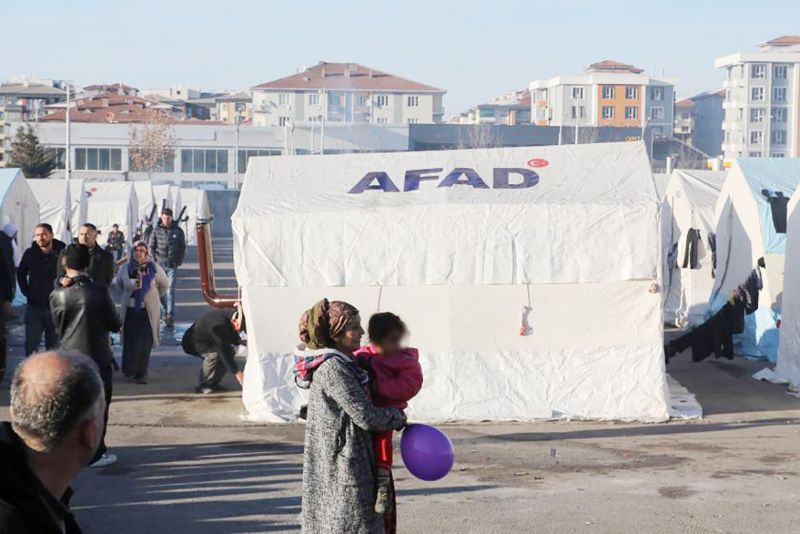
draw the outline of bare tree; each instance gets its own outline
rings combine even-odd
[[[152,108],[144,109],[144,120],[140,125],[130,124],[130,131],[129,152],[132,172],[147,172],[149,180],[154,172],[163,172],[168,162],[174,159],[177,142],[172,124],[174,119],[163,113]]]

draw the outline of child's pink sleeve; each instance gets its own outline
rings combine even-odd
[[[398,366],[394,369],[396,375],[392,378],[383,377],[376,382],[377,393],[379,397],[393,402],[406,402],[413,398],[421,389],[423,381],[423,376],[416,349],[406,349],[414,351],[414,358],[409,357],[402,360],[402,364]]]

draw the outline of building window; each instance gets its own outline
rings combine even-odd
[[[751,67],[751,78],[758,79],[762,79],[766,78],[767,66],[766,64],[752,64]]]
[[[650,90],[650,94],[651,100],[656,101],[664,101],[664,87],[652,87]]]
[[[750,113],[750,123],[759,123],[764,122],[765,112],[765,108],[751,108]]]
[[[228,151],[223,149],[181,149],[181,172],[186,173],[205,173],[224,174],[228,173]]]
[[[751,100],[756,101],[763,101],[765,98],[765,92],[764,87],[753,87],[751,90]]]
[[[159,170],[155,172],[174,173],[175,154],[174,151],[168,151],[163,154],[161,160],[157,166]],[[129,170],[133,172],[147,172],[147,169],[137,169],[129,153]]]
[[[754,131],[750,132],[750,143],[753,144],[761,144],[763,139],[763,132],[759,131]]]
[[[358,106],[363,107],[367,106],[367,96],[365,95],[358,95],[356,98],[356,102]]]
[[[652,107],[651,110],[650,118],[653,120],[663,120],[664,118],[664,108],[662,107]]]
[[[51,149],[51,153],[55,157],[56,165],[56,169],[62,170],[65,169],[65,149],[62,147],[58,147]]]
[[[786,145],[786,131],[782,130],[776,130],[771,132],[771,142],[775,144],[782,145]]]
[[[773,100],[777,102],[785,102],[786,100],[787,91],[786,87],[773,87]]]
[[[761,157],[761,153],[759,152],[749,152],[748,156],[754,158]]]
[[[281,93],[280,95],[279,93],[278,101],[279,105],[288,105],[290,104],[290,100],[291,94],[287,93]]]
[[[308,96],[308,104],[311,105],[319,105],[319,94],[317,93],[309,93]]]
[[[626,86],[625,91],[625,98],[631,100],[629,99],[634,99],[638,98],[638,87],[636,86]]]
[[[380,117],[376,118],[376,123],[381,124],[386,124],[388,123],[388,119],[384,117]]]
[[[613,99],[615,94],[615,87],[610,85],[603,85],[601,88],[602,99]]]
[[[121,149],[101,148],[75,148],[75,164],[74,168],[77,170],[92,170],[121,171]]]
[[[777,64],[773,66],[773,77],[776,79],[786,79],[788,71],[788,66],[784,64]]]
[[[407,118],[407,123],[410,124],[416,124],[418,123],[418,119],[416,118],[409,118],[408,120]]]
[[[572,106],[571,111],[571,115],[572,119],[584,119],[585,117],[585,110],[584,106]]]
[[[290,117],[282,116],[278,118],[278,125],[281,126],[285,126],[289,124],[290,122]]]
[[[612,106],[603,106],[602,109],[602,118],[605,119],[613,119],[614,117],[615,108]]]
[[[247,163],[251,157],[270,156],[280,155],[281,151],[277,149],[241,149],[238,151],[237,160],[238,172],[242,173],[246,172]]]
[[[634,106],[629,106],[625,107],[625,118],[628,119],[637,119],[638,117],[638,107]]]
[[[236,102],[234,108],[236,112],[242,112],[246,111],[246,103],[242,102]]]
[[[387,95],[377,95],[375,98],[375,104],[380,107],[383,106],[387,106],[389,102],[389,96]]]
[[[778,122],[782,123],[787,121],[787,109],[785,108],[775,107],[777,108],[772,108],[772,119],[774,122]]]
[[[408,96],[407,99],[407,106],[410,107],[418,107],[419,105],[419,97],[417,96]]]
[[[770,157],[775,158],[783,158],[785,157],[785,153],[780,153],[772,152],[774,153],[770,153]]]
[[[584,87],[572,87],[572,98],[575,99],[584,99]]]

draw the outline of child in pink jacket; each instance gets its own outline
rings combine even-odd
[[[396,314],[386,312],[374,314],[369,320],[368,333],[371,344],[354,352],[360,364],[369,370],[374,404],[381,407],[393,407],[403,410],[407,407],[408,401],[420,391],[423,380],[417,348],[403,347],[403,341],[408,332],[405,324]],[[393,500],[391,492],[392,444],[392,430],[374,436],[373,443],[378,476],[377,485],[378,489],[375,506],[375,512],[382,515],[391,511]]]

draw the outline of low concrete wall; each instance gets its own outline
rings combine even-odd
[[[240,191],[236,190],[213,190],[207,192],[209,205],[213,218],[211,225],[212,237],[232,237],[231,217],[237,205]]]

